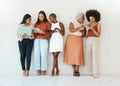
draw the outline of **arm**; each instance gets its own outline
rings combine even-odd
[[[51,25],[48,21],[47,26],[47,30],[45,32],[44,36],[47,38],[49,38],[51,34],[50,31],[51,29]]]
[[[93,29],[92,30],[94,34],[98,37],[100,36],[101,32],[101,25],[99,24],[97,24],[97,30],[99,31],[97,31]]]
[[[61,28],[61,29],[62,30],[58,29],[61,35],[64,36],[65,34],[65,28],[63,23],[61,21],[59,24]]]
[[[79,27],[75,28],[73,23],[71,22],[70,21],[69,28],[70,32],[75,32],[79,30],[81,28]]]
[[[18,29],[17,31],[17,36],[19,40],[22,40],[25,36],[26,38],[27,34],[21,35],[18,34]]]
[[[34,39],[34,31],[32,31],[32,33],[31,38]]]
[[[87,36],[86,35],[86,28],[84,26],[83,29],[79,31],[81,32],[83,37]]]
[[[87,25],[85,26],[86,30],[86,37],[88,34],[89,26]]]

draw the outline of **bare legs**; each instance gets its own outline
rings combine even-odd
[[[59,52],[54,52],[53,55],[53,67],[51,73],[52,76],[54,76],[55,72],[55,68],[56,70],[56,74],[58,77],[59,73],[58,60],[58,58]]]

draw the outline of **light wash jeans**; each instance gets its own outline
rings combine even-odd
[[[39,39],[35,39],[34,44],[34,56],[35,66],[35,70],[47,71],[47,65],[48,51],[48,40]]]

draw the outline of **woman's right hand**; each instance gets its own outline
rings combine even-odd
[[[41,30],[40,29],[40,34],[45,34],[45,32]]]
[[[87,31],[91,29],[90,28],[87,24],[85,27]]]
[[[25,32],[22,36],[23,38],[27,37],[27,34]]]

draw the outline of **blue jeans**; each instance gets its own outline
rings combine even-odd
[[[34,44],[34,56],[35,66],[35,70],[37,70],[46,71],[47,69],[47,65],[48,51],[48,40],[39,39],[35,39]]]

